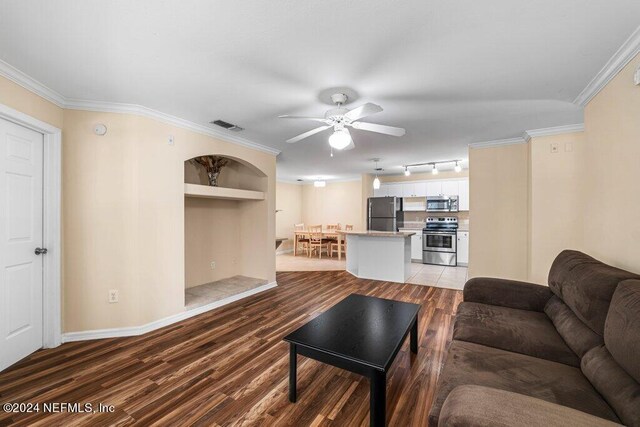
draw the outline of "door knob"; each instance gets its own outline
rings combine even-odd
[[[36,255],[47,254],[48,250],[45,248],[37,248],[36,247],[35,252]]]

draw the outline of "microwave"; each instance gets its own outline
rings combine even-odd
[[[426,212],[458,212],[458,196],[428,196],[426,204]]]

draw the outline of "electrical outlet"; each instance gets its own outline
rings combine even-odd
[[[109,290],[108,295],[108,302],[111,303],[118,303],[119,299],[119,291],[115,289],[111,289],[113,290]]]
[[[213,261],[211,263],[211,268],[212,270],[216,268],[216,263],[217,262]]]
[[[553,153],[558,153],[559,151],[559,144],[557,143],[551,143],[550,146],[550,152]]]

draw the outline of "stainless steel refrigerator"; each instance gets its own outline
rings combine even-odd
[[[398,231],[398,228],[403,226],[402,199],[397,197],[374,197],[368,199],[368,221],[367,226],[368,230],[385,231]]]

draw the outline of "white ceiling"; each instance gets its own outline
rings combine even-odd
[[[582,109],[571,102],[640,23],[640,0],[483,0],[428,1],[350,0],[272,0],[221,1],[199,0],[57,0],[3,0],[0,4],[0,58],[68,98],[139,104],[201,124],[220,118],[246,128],[240,136],[283,151],[278,158],[278,178],[347,178],[373,169],[369,158],[380,157],[387,172],[399,172],[401,164],[467,157],[467,143],[520,136],[524,130],[582,122]],[[350,108],[369,101],[381,105],[385,111],[363,120],[406,128],[407,135],[397,138],[353,130],[356,149],[330,157],[326,131],[297,144],[285,144],[285,140],[314,127],[314,122],[277,119],[278,114],[321,115],[329,106],[319,100],[321,91],[342,85],[360,94]]]

